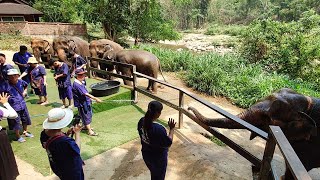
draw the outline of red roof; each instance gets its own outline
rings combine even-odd
[[[0,16],[1,14],[12,15],[26,15],[24,14],[32,15],[43,15],[43,13],[33,8],[32,7],[25,4],[9,3],[1,3],[1,0],[0,3]]]

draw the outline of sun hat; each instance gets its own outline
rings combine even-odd
[[[7,75],[19,75],[19,73],[17,69],[8,69],[7,71]]]
[[[81,68],[82,69],[76,69],[75,74],[79,75],[80,74],[84,74],[88,71],[85,71],[85,70]]]
[[[27,63],[30,64],[35,64],[39,63],[36,59],[35,57],[31,57],[29,58]]]
[[[65,108],[67,109],[57,108],[52,108],[48,113],[48,117],[43,123],[43,128],[46,129],[61,129],[69,125],[71,122],[73,118],[73,112],[71,109]]]

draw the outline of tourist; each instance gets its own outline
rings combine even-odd
[[[7,80],[7,71],[8,69],[12,69],[14,67],[11,65],[6,63],[6,58],[5,54],[1,53],[0,54],[0,82],[4,82],[2,81]]]
[[[168,125],[170,129],[168,136],[166,129],[161,124],[154,122],[160,117],[163,106],[160,102],[156,101],[151,101],[148,105],[148,109],[144,117],[139,120],[138,126],[138,130],[141,141],[142,147],[142,155],[144,161],[151,173],[151,180],[164,180],[165,178],[166,171],[168,159],[168,150],[172,143],[174,130],[176,124],[173,118],[169,118]]]
[[[79,125],[70,128],[67,133],[63,133],[62,129],[68,126],[71,122],[73,118],[73,112],[71,109],[53,108],[48,113],[48,118],[43,122],[43,126],[44,130],[41,132],[40,141],[42,145],[46,150],[52,171],[62,180],[84,180],[83,166],[83,162],[80,155],[80,136],[81,126]],[[75,135],[75,140],[68,136],[72,131]]]
[[[27,47],[23,45],[20,46],[20,51],[15,53],[12,60],[17,65],[19,69],[21,74],[28,68],[28,63],[27,63],[30,57],[32,57],[32,55],[28,52],[27,51]],[[23,79],[25,81],[29,84],[30,82],[30,75],[26,75],[28,76],[24,76]]]
[[[6,133],[6,130],[4,129],[0,126],[0,179],[3,180],[15,180],[16,178],[19,174],[15,158],[12,149],[10,142]],[[3,107],[0,106],[0,122],[2,118],[3,119],[9,118],[13,119],[18,117],[18,115],[16,111],[12,108],[8,102],[8,100],[9,96],[5,93],[2,92],[0,95],[0,103]]]
[[[9,129],[15,131],[15,134],[18,142],[22,142],[20,143],[27,141],[22,137],[20,135],[20,121],[22,122],[23,130],[23,135],[26,137],[30,137],[30,138],[34,137],[32,134],[27,131],[27,125],[31,125],[31,121],[24,97],[25,98],[27,94],[27,88],[28,84],[24,81],[20,79],[19,78],[19,73],[17,69],[9,69],[7,72],[8,82],[5,86],[3,90],[5,91],[3,92],[9,93],[10,97],[8,101],[9,103],[17,113],[18,117],[14,119],[8,118]]]
[[[47,105],[48,103],[46,87],[47,85],[46,76],[46,72],[44,67],[38,64],[38,62],[35,57],[30,57],[28,61],[29,66],[28,67],[22,74],[19,78],[21,79],[27,75],[30,75],[31,81],[31,85],[35,92],[35,94],[39,96],[39,101],[36,103],[42,105]]]
[[[78,108],[78,112],[82,120],[83,125],[85,130],[88,130],[88,135],[93,136],[97,136],[98,134],[93,131],[90,125],[92,121],[92,114],[91,99],[95,100],[97,102],[102,102],[99,98],[92,96],[94,95],[89,94],[84,83],[85,76],[86,71],[82,69],[78,69],[75,71],[76,77],[76,78],[73,84],[72,93],[73,91],[74,102],[74,106]]]
[[[72,94],[72,86],[70,78],[69,68],[67,64],[63,62],[60,62],[56,59],[51,59],[49,62],[49,66],[53,66],[55,70],[54,77],[54,78],[56,81],[58,87],[59,97],[62,101],[63,104],[61,108],[68,108],[72,109],[73,105],[72,104],[73,95]],[[66,104],[66,99],[68,99],[68,104]]]
[[[73,51],[70,52],[70,53],[72,56],[73,61],[72,62],[72,78],[75,74],[75,71],[78,69],[83,69],[84,71],[87,64],[86,60],[82,57]]]

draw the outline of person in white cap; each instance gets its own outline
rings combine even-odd
[[[20,79],[19,78],[19,73],[17,69],[8,69],[7,74],[8,82],[3,86],[2,87],[2,91],[7,93],[11,96],[10,97],[8,101],[9,103],[17,113],[18,117],[14,119],[8,119],[9,129],[15,131],[15,134],[18,142],[25,142],[26,140],[22,137],[20,135],[20,121],[22,122],[23,130],[23,135],[26,137],[30,137],[30,138],[34,137],[32,134],[27,131],[27,125],[31,125],[31,121],[27,107],[24,99],[27,95],[27,88],[28,84],[24,81]]]
[[[70,128],[67,133],[63,133],[62,129],[68,126],[71,122],[73,118],[73,110],[66,108],[65,109],[59,108],[53,108],[48,113],[48,117],[43,123],[43,127],[44,129],[41,133],[40,141],[43,147],[47,152],[51,168],[56,175],[62,180],[84,180],[83,166],[83,162],[80,155],[80,136],[81,126],[79,125]],[[75,136],[75,140],[68,136],[73,130]]]
[[[31,86],[34,90],[35,94],[39,96],[39,100],[37,103],[41,105],[47,105],[48,103],[47,93],[46,88],[47,84],[46,77],[46,72],[44,67],[38,64],[38,62],[35,57],[30,57],[28,61],[29,66],[27,68],[21,75],[19,78],[20,79],[24,79],[22,78],[29,74],[30,76],[31,82]]]

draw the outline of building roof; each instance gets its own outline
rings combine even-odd
[[[12,15],[22,15],[26,14],[31,15],[43,15],[43,13],[33,8],[32,7],[25,4],[9,3],[1,3],[1,0],[0,3],[0,16],[1,14]]]

